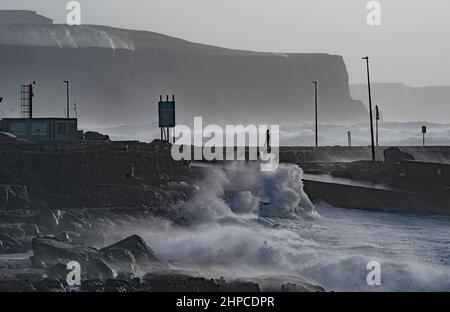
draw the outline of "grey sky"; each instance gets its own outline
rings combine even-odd
[[[323,52],[344,55],[352,83],[364,82],[365,76],[361,56],[370,55],[372,59],[372,75],[374,81],[387,82],[403,82],[413,86],[430,85],[450,85],[450,0],[380,0],[382,8],[382,26],[368,26],[366,22],[368,0],[150,0],[80,0],[82,7],[82,23],[87,24],[99,24],[127,28],[154,31],[196,42],[211,44],[231,48],[265,51],[284,52]],[[67,0],[1,0],[0,9],[31,9],[55,19],[57,23],[65,22]]]

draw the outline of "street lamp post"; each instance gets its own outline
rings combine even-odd
[[[315,146],[318,147],[318,83],[317,81],[313,81],[315,93]]]
[[[66,84],[66,93],[67,91],[66,98],[67,101],[66,116],[68,120],[70,117],[70,113],[69,104],[70,100],[69,95],[69,83],[70,85],[69,81],[66,80],[62,81]]]
[[[427,132],[427,128],[426,126],[422,126],[423,143],[423,147],[425,147],[425,135]]]
[[[371,135],[371,143],[372,157],[372,161],[376,161],[375,152],[374,134],[373,119],[372,101],[371,94],[370,78],[369,63],[369,57],[367,56],[361,59],[366,60],[367,72],[368,86],[369,106]]]
[[[376,146],[378,149],[379,145],[379,126],[380,114],[378,105],[375,106],[376,116],[375,115],[376,123]]]
[[[78,119],[77,110],[77,104],[75,101],[73,107],[75,118]]]

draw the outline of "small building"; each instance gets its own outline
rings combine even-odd
[[[0,132],[7,132],[13,134],[18,137],[22,138],[34,143],[53,143],[67,141],[74,141],[78,140],[78,130],[77,119],[73,118],[69,119],[65,118],[5,118],[0,121]]]

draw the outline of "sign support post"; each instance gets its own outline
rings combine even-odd
[[[161,140],[163,141],[170,142],[170,128],[174,128],[176,123],[175,122],[175,97],[173,94],[171,102],[169,99],[169,95],[166,96],[166,100],[164,102],[161,94],[160,99],[158,103],[159,121],[159,125],[161,132]],[[175,142],[175,136],[173,130],[173,142]]]

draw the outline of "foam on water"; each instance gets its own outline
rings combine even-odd
[[[297,165],[281,165],[278,170],[271,172],[259,172],[259,165],[246,163],[242,164],[236,163],[230,170],[212,169],[210,173],[199,186],[199,192],[187,203],[180,203],[177,208],[182,215],[192,221],[216,221],[223,217],[233,217],[238,218],[244,215],[267,217],[289,217],[294,218],[304,216],[315,217],[316,213],[313,205],[303,190],[303,183],[301,179],[302,171]],[[226,195],[232,191],[232,196]]]
[[[334,208],[324,203],[317,203],[315,208],[303,192],[301,180],[301,169],[295,166],[283,166],[275,173],[248,172],[244,173],[215,171],[203,182],[197,195],[191,201],[177,205],[178,213],[196,222],[194,226],[187,228],[174,227],[168,223],[149,229],[143,229],[141,233],[160,257],[165,260],[181,262],[211,277],[241,277],[255,278],[268,275],[302,277],[329,290],[342,291],[414,291],[450,290],[450,219],[446,217],[426,217]],[[367,263],[374,260],[381,264],[382,286],[367,286]],[[239,190],[231,200],[224,200],[222,193],[231,188]]]

